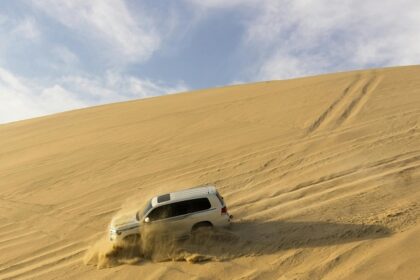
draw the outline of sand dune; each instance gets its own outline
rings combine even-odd
[[[13,123],[0,125],[0,279],[133,279],[140,277],[144,279],[420,279],[420,66],[411,66],[333,74],[285,81],[276,81],[219,88],[96,107]],[[236,221],[229,233],[234,239],[215,238],[209,246],[188,245],[187,255],[168,260],[153,261],[144,258],[103,269],[83,264],[83,259],[95,243],[104,236],[111,218],[127,206],[134,208],[152,195],[213,182],[224,196]],[[208,256],[198,263],[194,263],[194,256]]]

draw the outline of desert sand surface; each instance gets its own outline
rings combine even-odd
[[[211,89],[77,110],[35,119],[0,125],[0,279],[420,279],[420,65],[332,74],[291,80],[265,82]],[[215,248],[198,246],[174,259],[156,261],[140,258],[100,269],[94,264],[84,264],[85,255],[105,236],[110,219],[128,207],[133,208],[155,195],[204,184],[215,184],[224,197],[235,222],[230,230],[235,239],[223,238],[211,241]],[[191,256],[207,256],[201,261],[191,261]]]

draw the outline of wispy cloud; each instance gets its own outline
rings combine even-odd
[[[242,22],[244,29],[243,46],[250,62],[240,78],[250,81],[259,80],[281,79],[351,69],[420,63],[420,39],[418,35],[420,23],[420,2],[416,0],[390,1],[371,1],[357,0],[339,1],[315,0],[274,1],[266,0],[226,1],[205,1],[186,0],[201,9],[234,9],[243,12]]]
[[[20,36],[27,39],[33,40],[37,39],[40,35],[42,33],[40,33],[38,25],[34,18],[28,17],[29,18],[25,18],[16,24],[12,31],[15,35]]]
[[[109,71],[103,76],[63,76],[58,82],[64,87],[70,90],[70,91],[79,93],[85,99],[95,104],[102,104],[112,102],[134,99],[152,97],[165,94],[184,91],[188,89],[186,85],[181,82],[175,85],[168,85],[162,82],[156,81],[152,81],[148,79],[142,79],[129,75],[124,75],[113,71]]]
[[[118,0],[111,0],[107,1],[97,0],[93,0],[89,1],[79,0],[59,2],[52,0],[32,0],[37,8],[81,36],[91,40],[100,41],[95,44],[90,46],[99,51],[104,51],[106,56],[112,53],[109,57],[113,63],[122,62],[140,62],[149,58],[160,45],[160,36],[153,18],[144,11],[140,10],[136,10],[135,16],[130,11],[124,1]]]
[[[259,14],[252,20],[248,24],[246,39],[247,45],[257,49],[261,60],[256,73],[258,79],[280,79],[350,69],[416,63],[420,54],[420,38],[417,34],[420,23],[420,2],[414,0],[398,2],[394,1],[368,1],[355,0],[351,1],[283,1],[265,2]]]
[[[2,123],[42,115],[49,112],[53,112],[57,105],[55,101],[51,103],[51,99],[47,97],[53,93],[51,92],[45,91],[46,96],[42,97],[38,87],[36,90],[33,85],[28,81],[21,77],[19,77],[0,67],[0,102],[1,106],[0,115],[0,122]],[[66,107],[59,106],[61,111]],[[44,111],[47,107],[49,111]]]
[[[51,0],[33,0],[31,5],[25,5],[26,9],[16,14],[0,14],[0,31],[4,44],[0,44],[0,123],[7,122],[90,106],[120,101],[149,97],[187,90],[187,85],[183,81],[167,82],[146,78],[133,74],[127,74],[127,69],[133,65],[140,65],[150,59],[153,53],[161,47],[162,36],[168,36],[151,15],[137,6],[134,14],[123,0],[114,0],[106,1],[96,0],[88,1],[78,0],[59,3]],[[169,30],[177,23],[172,21],[161,26]],[[90,71],[92,60],[98,71]],[[58,23],[58,27],[51,27],[51,22]],[[42,74],[36,72],[37,68]],[[65,33],[62,38],[60,33]],[[25,70],[22,66],[28,66]]]
[[[64,64],[69,65],[71,65],[79,63],[79,59],[78,55],[73,52],[66,47],[61,45],[57,45],[59,46],[55,46],[52,50],[53,54]]]
[[[31,80],[20,77],[0,67],[0,102],[1,106],[0,115],[0,123],[8,122],[26,118],[39,116],[80,108],[113,102],[144,98],[184,91],[189,89],[182,83],[171,86],[161,82],[156,82],[127,75],[122,75],[115,72],[108,72],[104,77],[100,76],[66,76],[56,80]]]

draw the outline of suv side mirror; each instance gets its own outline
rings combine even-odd
[[[150,222],[150,218],[148,217],[147,216],[144,220],[145,223],[149,223]]]

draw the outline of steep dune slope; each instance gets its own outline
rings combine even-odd
[[[0,279],[113,278],[126,279],[141,276],[146,279],[322,279],[419,279],[420,249],[420,66],[413,66],[333,74],[286,81],[277,81],[220,88],[84,109],[0,126]],[[156,194],[213,182],[224,196],[236,221],[232,230],[240,239],[241,246],[220,243],[224,250],[216,255],[221,261],[210,261],[199,264],[184,262],[158,262],[143,261],[134,265],[125,265],[99,270],[81,263],[87,248],[103,236],[111,217],[128,203],[144,200]]]

